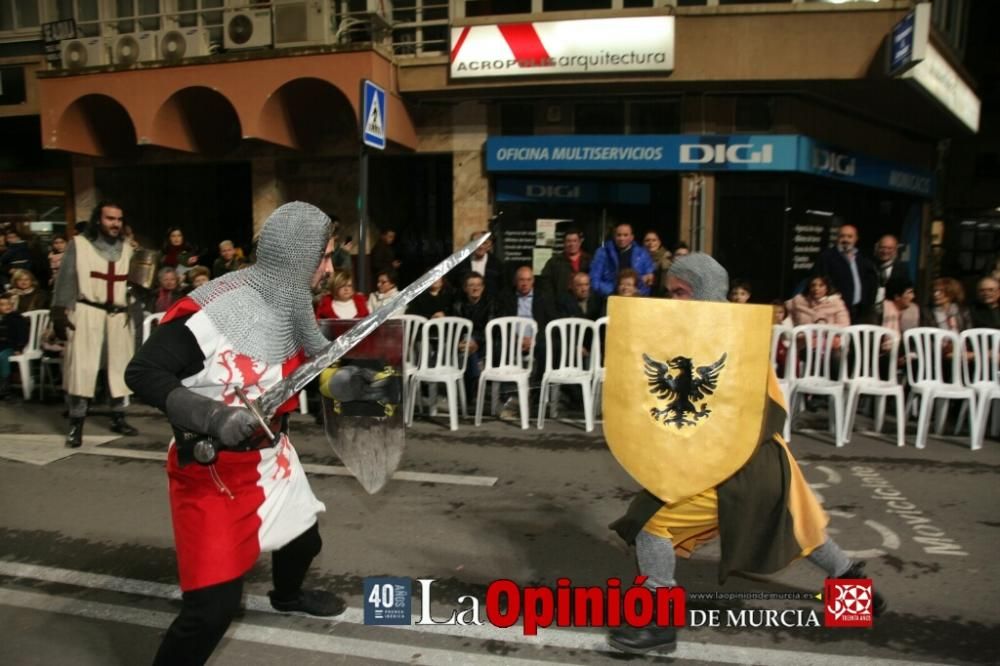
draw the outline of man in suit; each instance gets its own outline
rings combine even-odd
[[[909,281],[908,266],[899,260],[898,252],[899,248],[899,242],[897,238],[889,233],[880,238],[875,248],[876,269],[878,276],[878,284],[874,303],[876,317],[880,319],[883,314],[883,306],[886,296],[886,287],[891,282],[899,283]]]
[[[824,250],[819,256],[813,274],[828,276],[842,297],[849,311],[851,324],[867,323],[874,320],[874,307],[876,292],[878,285],[878,274],[872,261],[858,252],[858,229],[851,224],[844,224],[839,228],[836,246]]]
[[[500,316],[518,316],[533,319],[538,327],[538,338],[535,344],[535,361],[534,372],[539,378],[544,370],[545,350],[545,328],[548,323],[557,317],[554,305],[545,295],[535,288],[535,277],[531,266],[520,266],[515,273],[515,289],[505,291],[501,296],[499,307]],[[525,338],[524,345],[530,344],[530,339]]]
[[[450,274],[451,280],[455,289],[460,290],[464,289],[465,278],[471,273],[476,273],[483,277],[485,288],[485,296],[494,299],[500,296],[502,273],[501,263],[490,251],[494,245],[491,239],[478,246],[471,256],[459,264]],[[488,232],[484,231],[479,231],[470,235],[470,241],[478,238]]]
[[[591,291],[590,276],[582,271],[573,275],[570,292],[562,296],[557,303],[559,316],[568,317],[579,317],[589,319],[593,321],[604,315],[605,311],[605,304],[603,299]]]

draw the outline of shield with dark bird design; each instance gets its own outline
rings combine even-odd
[[[772,310],[769,306],[690,301],[611,297],[608,308],[609,320],[605,345],[604,430],[608,445],[616,459],[642,486],[666,502],[676,502],[718,485],[744,465],[760,440],[766,424],[767,397]]]

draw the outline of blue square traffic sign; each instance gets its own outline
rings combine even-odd
[[[386,91],[371,81],[365,80],[362,89],[363,107],[361,119],[363,144],[378,149],[384,149],[386,145]]]

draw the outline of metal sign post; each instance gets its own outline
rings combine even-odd
[[[367,259],[368,239],[369,147],[384,151],[386,144],[386,99],[385,90],[368,80],[362,80],[361,91],[362,107],[360,119],[361,139],[359,167],[359,234],[358,273],[355,277],[355,283],[358,290],[363,293],[368,293],[368,263]]]

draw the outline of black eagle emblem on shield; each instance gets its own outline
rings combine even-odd
[[[727,354],[723,353],[721,357],[711,365],[695,367],[691,357],[677,356],[664,362],[658,361],[643,353],[645,375],[651,392],[660,400],[670,401],[663,409],[653,408],[649,412],[652,418],[667,425],[675,425],[678,429],[688,425],[694,426],[701,419],[709,416],[712,410],[708,408],[707,402],[702,402],[700,409],[695,405],[696,401],[703,401],[716,390],[721,372],[725,365]],[[672,370],[677,373],[672,375]]]

